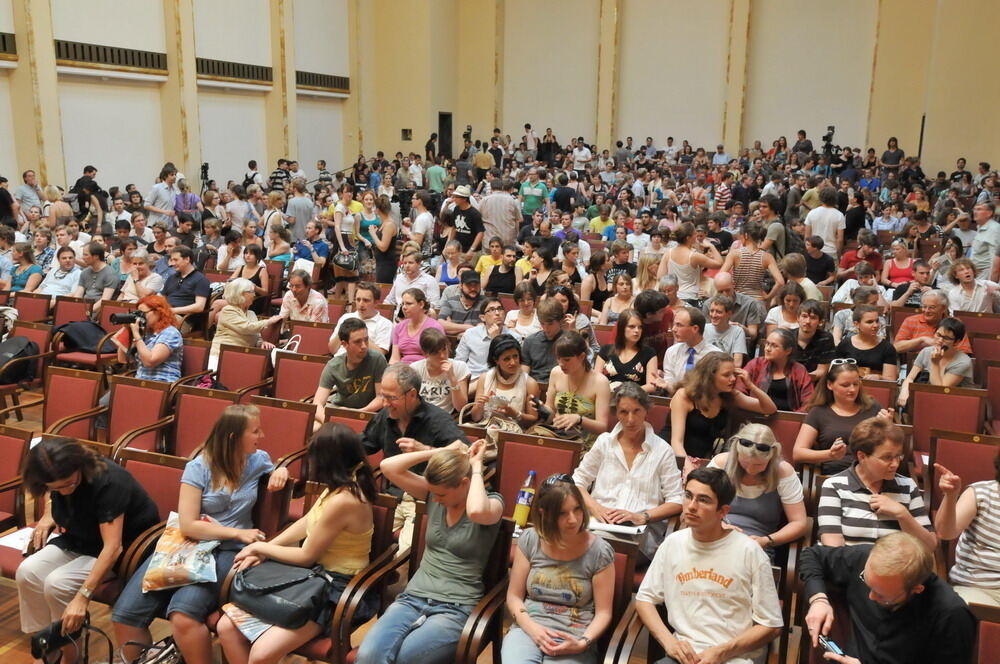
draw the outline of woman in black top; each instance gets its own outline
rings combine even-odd
[[[34,499],[45,503],[45,512],[32,533],[32,545],[36,552],[22,562],[16,572],[22,632],[36,632],[62,618],[64,633],[74,632],[81,626],[86,616],[91,596],[114,565],[120,554],[139,535],[160,521],[157,507],[143,488],[127,471],[110,460],[102,458],[76,440],[69,438],[45,438],[30,450],[23,478]],[[68,645],[63,652],[63,662],[74,662],[77,655],[74,645]],[[50,534],[57,526],[62,532],[46,544]]]
[[[610,267],[610,262],[607,252],[600,250],[592,253],[589,264],[588,275],[582,280],[580,294],[582,300],[591,300],[594,311],[602,312],[605,301],[612,295],[611,286],[607,278],[607,272]]]
[[[864,196],[858,191],[851,196],[845,215],[845,223],[844,240],[856,240],[859,231],[865,228],[867,219]]]
[[[683,472],[685,477],[692,469],[705,465],[725,439],[729,414],[736,408],[766,416],[774,413],[777,409],[769,396],[749,379],[746,370],[737,368],[731,355],[718,351],[706,353],[684,377],[683,386],[676,391],[671,401],[670,416],[671,427],[670,441],[676,456],[685,459]]]
[[[396,246],[397,227],[391,216],[391,202],[387,196],[381,195],[376,200],[375,207],[380,220],[380,225],[372,227],[371,231],[374,241],[372,247],[375,260],[375,280],[379,283],[391,284],[395,279],[399,262]]]
[[[635,382],[645,391],[650,393],[656,390],[656,386],[652,381],[658,372],[658,359],[654,350],[650,347],[642,343],[643,324],[641,315],[634,309],[630,308],[623,311],[618,318],[616,326],[615,342],[602,347],[595,364],[595,370],[608,376],[611,390],[615,391],[622,382]]]
[[[898,359],[896,351],[889,339],[879,336],[878,331],[880,327],[880,311],[878,307],[869,305],[859,305],[854,310],[852,316],[856,330],[855,334],[844,337],[837,349],[837,356],[843,358],[853,358],[857,363],[862,378],[896,381],[898,377]]]

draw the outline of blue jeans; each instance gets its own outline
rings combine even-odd
[[[501,661],[506,664],[594,664],[597,659],[596,649],[592,647],[579,654],[552,657],[544,655],[540,649],[522,629],[515,625],[511,627],[502,642]]]
[[[173,589],[168,589],[143,593],[141,587],[141,583],[152,557],[148,557],[134,575],[130,578],[114,606],[112,614],[113,622],[135,627],[146,628],[158,617],[169,618],[172,613],[179,612],[199,621],[204,621],[207,616],[218,607],[218,596],[224,581],[233,564],[237,549],[223,549],[219,547],[213,553],[216,564],[217,582],[193,584]]]
[[[357,659],[357,664],[446,664],[454,661],[457,645],[464,626],[474,606],[453,604],[418,597],[404,593],[400,594],[367,634],[360,647]]]

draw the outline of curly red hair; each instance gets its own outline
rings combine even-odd
[[[150,325],[151,332],[158,333],[170,326],[179,327],[180,323],[168,302],[162,295],[154,294],[141,298],[138,303],[140,305],[146,305],[152,311],[158,313],[158,319],[156,323]]]

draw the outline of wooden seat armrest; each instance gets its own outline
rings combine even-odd
[[[275,468],[287,467],[298,461],[303,457],[308,454],[308,448],[302,448],[286,455],[278,459],[275,463]]]
[[[128,580],[133,576],[146,557],[151,554],[156,543],[166,528],[166,520],[152,526],[138,536],[126,550],[121,559],[119,568],[123,579]]]
[[[118,438],[113,445],[113,454],[117,455],[118,452],[141,435],[162,429],[175,421],[176,416],[169,415],[151,423],[128,431]]]
[[[493,637],[493,649],[499,649],[502,626],[503,609],[505,602],[509,579],[505,578],[488,591],[474,608],[464,626],[459,642],[456,657],[457,664],[475,664],[484,646],[484,638]],[[488,630],[493,633],[488,635]]]
[[[257,389],[261,389],[272,385],[274,381],[273,376],[265,380],[240,389],[234,391],[242,397],[248,393],[252,391]]]
[[[635,600],[632,599],[612,633],[604,659],[602,664],[625,664],[629,662],[638,641],[645,627],[636,609]]]
[[[7,482],[0,483],[0,493],[3,493],[12,490],[16,489],[22,486],[23,482],[23,477],[19,475],[18,476],[6,481]]]
[[[194,379],[203,377],[209,375],[213,375],[214,371],[206,369],[206,370],[183,376],[171,384],[169,392],[171,400],[176,392],[178,387],[188,384]]]
[[[28,403],[23,403],[20,405],[14,405],[6,408],[0,409],[0,422],[5,421],[9,413],[19,410],[33,407],[45,403],[47,399],[45,397]]]
[[[65,417],[51,424],[43,433],[55,434],[59,433],[62,429],[71,424],[82,420],[94,418],[98,415],[109,412],[110,406],[98,406],[73,415]]]
[[[49,351],[22,357],[14,358],[8,361],[1,366],[0,367],[0,375],[6,372],[10,367],[22,362],[35,361],[40,359],[55,356],[55,351]]]
[[[331,617],[330,635],[331,639],[331,649],[326,661],[333,662],[344,662],[348,653],[351,649],[351,640],[354,618],[367,592],[383,580],[389,572],[398,568],[392,566],[398,559],[398,544],[393,543],[385,551],[370,562],[368,566],[356,574],[346,587]],[[408,552],[403,554],[408,560]]]

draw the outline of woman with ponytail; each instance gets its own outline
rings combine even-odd
[[[373,473],[365,458],[359,435],[342,424],[325,423],[314,435],[309,447],[309,466],[313,481],[325,487],[309,512],[269,542],[255,542],[245,547],[236,555],[234,568],[248,568],[268,559],[303,567],[322,565],[333,579],[326,602],[320,613],[301,627],[295,630],[268,624],[232,604],[223,605],[224,614],[218,625],[220,642],[229,664],[277,662],[289,653],[319,635],[328,633],[333,612],[343,592],[354,576],[368,565],[374,528],[372,504],[377,494]],[[369,596],[354,617],[358,625],[371,618],[377,608]]]
[[[398,258],[396,247],[397,226],[391,215],[392,207],[389,198],[383,195],[378,197],[375,202],[375,207],[379,220],[379,225],[371,227],[370,231],[373,242],[372,248],[375,260],[375,282],[389,284],[393,283],[397,272]]]

